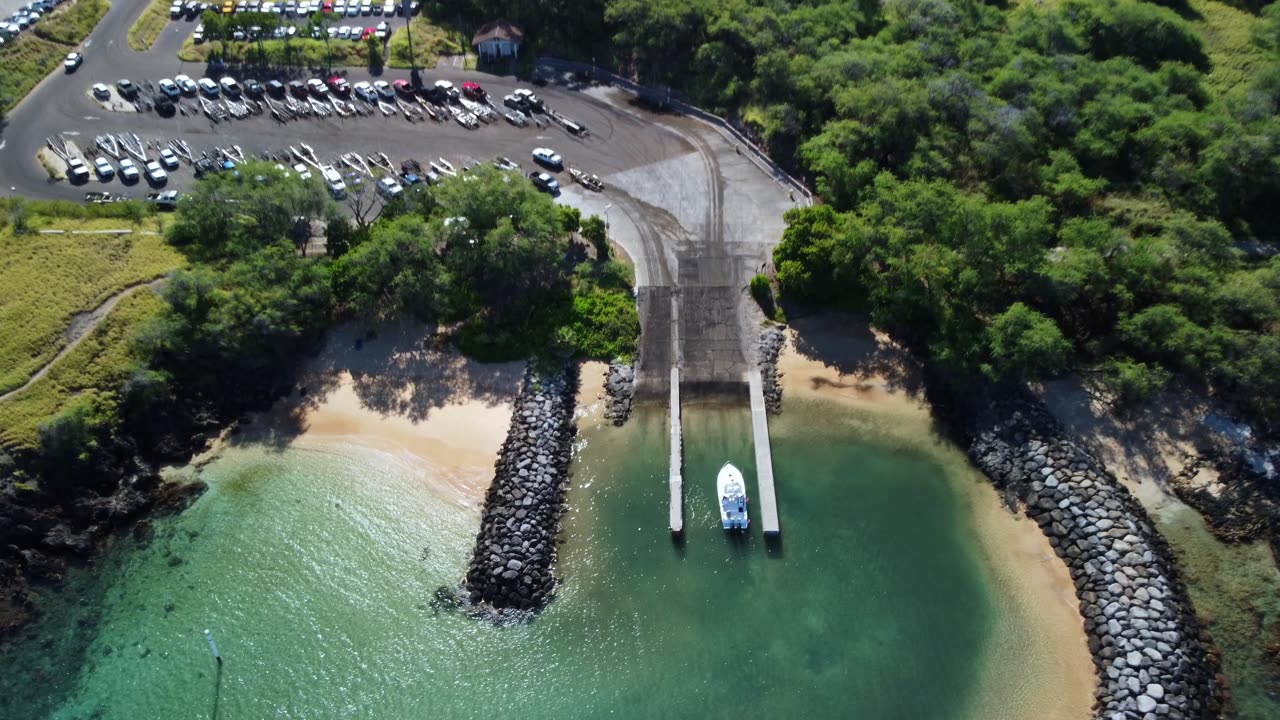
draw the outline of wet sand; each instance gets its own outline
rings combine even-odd
[[[960,479],[972,526],[980,541],[984,564],[990,573],[997,603],[1037,631],[1033,637],[993,637],[983,681],[987,684],[970,716],[979,719],[1073,720],[1091,717],[1096,678],[1070,575],[1038,527],[1020,513],[1009,513],[994,488],[968,462],[959,449],[939,439],[931,453],[946,470]],[[835,402],[863,417],[870,430],[906,447],[919,447],[919,437],[934,434],[928,409],[919,396],[920,381],[906,353],[862,326],[850,332],[844,328],[852,319],[827,319],[800,322],[790,330],[778,364],[785,405],[797,402]]]

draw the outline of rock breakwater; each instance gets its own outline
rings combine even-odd
[[[1033,401],[1020,399],[997,402],[982,427],[973,432],[968,454],[1007,495],[1018,498],[1030,518],[1037,522],[1071,573],[1099,678],[1095,709],[1098,720],[1185,720],[1217,717],[1220,713],[1221,695],[1213,665],[1202,642],[1200,628],[1168,548],[1139,503],[1093,457],[1069,440],[1053,418]]]
[[[763,393],[767,410],[772,413],[780,413],[782,409],[782,390],[779,380],[780,375],[777,368],[778,357],[785,342],[785,330],[783,326],[770,325],[762,332],[757,344],[757,363],[761,373]]]
[[[494,480],[486,495],[481,525],[463,586],[473,604],[484,604],[497,609],[534,610],[549,601],[557,584],[552,569],[557,556],[556,541],[565,504],[568,469],[575,435],[574,408],[578,382],[576,365],[555,374],[526,370],[507,436],[496,463]]]
[[[604,415],[617,426],[621,426],[629,419],[633,405],[635,385],[635,369],[632,363],[615,360],[608,367],[605,384],[606,401]]]

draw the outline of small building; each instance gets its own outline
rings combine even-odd
[[[475,33],[472,45],[477,49],[481,59],[491,59],[505,57],[515,57],[518,53],[523,34],[522,29],[505,19],[498,19],[483,26]]]

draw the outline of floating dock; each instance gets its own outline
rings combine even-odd
[[[670,504],[670,529],[673,534],[680,534],[683,529],[682,486],[682,433],[680,411],[679,368],[672,367],[670,373],[670,455],[669,478]]]
[[[764,398],[762,377],[758,368],[748,372],[748,379],[758,484],[759,507],[763,531],[766,536],[777,536],[780,532],[777,509],[767,416],[767,411]]]

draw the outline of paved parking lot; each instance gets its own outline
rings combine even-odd
[[[115,112],[93,99],[87,90],[95,81],[110,85],[123,76],[140,83],[184,73],[198,79],[204,68],[181,63],[174,55],[195,23],[173,21],[149,53],[133,53],[123,38],[146,0],[117,0],[87,43],[86,64],[75,74],[52,74],[10,115],[0,148],[0,184],[27,196],[81,199],[86,190],[104,190],[139,196],[151,190],[144,185],[125,187],[117,180],[80,186],[50,181],[35,156],[48,137],[58,132],[85,146],[98,134],[134,132],[145,142],[182,138],[195,150],[238,144],[247,155],[280,150],[303,141],[313,146],[322,158],[349,151],[386,153],[395,164],[410,157],[423,162],[442,156],[457,165],[472,158],[486,163],[501,154],[531,170],[531,149],[546,145],[563,155],[566,164],[601,176],[607,190],[596,194],[573,184],[567,173],[561,173],[562,201],[607,218],[612,236],[636,262],[638,286],[667,289],[660,295],[683,302],[670,333],[646,332],[641,357],[642,383],[660,391],[672,360],[683,365],[685,381],[737,381],[747,366],[757,320],[745,303],[747,282],[782,235],[782,214],[793,205],[786,189],[775,183],[708,125],[679,115],[656,115],[632,106],[626,93],[608,88],[570,89],[553,85],[533,88],[549,106],[589,128],[589,136],[577,138],[553,123],[544,128],[517,128],[501,120],[471,131],[455,123],[409,122],[401,116],[307,118],[281,124],[266,114],[216,123],[201,115],[161,117],[154,112]],[[520,85],[514,78],[450,69],[425,72],[424,80],[476,81],[498,99]],[[194,182],[189,167],[170,173],[169,189],[182,189]],[[361,69],[344,72],[350,82],[371,78]],[[380,79],[408,78],[408,71],[388,71]]]

